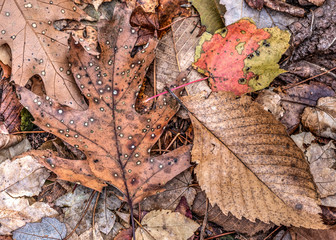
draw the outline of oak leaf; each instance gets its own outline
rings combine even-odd
[[[69,35],[58,31],[54,28],[53,23],[56,20],[65,18],[79,21],[85,16],[84,12],[75,5],[72,1],[68,0],[64,1],[60,0],[41,1],[35,0],[0,0],[1,9],[0,20],[2,24],[0,31],[0,45],[7,43],[12,51],[12,80],[23,87],[31,77],[36,74],[40,75],[43,79],[46,89],[48,95],[59,100],[62,104],[66,104],[78,109],[87,107],[70,73],[67,58],[68,47],[67,43]]]
[[[90,55],[78,44],[73,41],[70,42],[70,61],[76,81],[89,103],[89,108],[84,111],[74,110],[60,104],[46,96],[42,97],[36,95],[24,88],[19,88],[23,105],[28,107],[34,117],[38,126],[54,134],[68,143],[83,151],[88,159],[84,160],[71,160],[58,157],[50,151],[36,151],[32,153],[48,168],[57,174],[59,178],[74,182],[78,182],[86,186],[99,191],[108,183],[112,184],[124,194],[124,199],[138,201],[150,194],[159,191],[166,182],[190,166],[190,146],[185,146],[162,156],[150,157],[151,148],[159,138],[165,126],[177,111],[178,107],[175,100],[168,96],[158,98],[156,109],[149,114],[139,115],[135,109],[135,101],[143,78],[147,69],[154,57],[154,50],[157,44],[156,40],[150,40],[147,47],[133,55],[132,50],[137,39],[137,31],[129,25],[129,19],[132,11],[123,4],[116,4],[112,22],[101,21],[98,31],[99,41],[102,52],[98,57]]]
[[[289,46],[288,42],[291,34],[276,27],[272,28],[258,29],[249,19],[243,19],[225,28],[220,29],[213,35],[205,32],[201,37],[199,45],[196,50],[194,67],[200,72],[209,76],[209,80],[213,91],[230,91],[238,95],[262,89],[268,86],[276,76],[286,71],[279,68],[278,62],[283,54]]]
[[[245,96],[239,99],[235,98],[234,94],[226,92],[213,93],[206,99],[200,95],[183,97],[183,102],[189,110],[194,129],[195,138],[192,153],[192,160],[198,164],[195,170],[200,186],[206,193],[212,205],[217,204],[225,215],[230,212],[239,219],[244,217],[252,221],[258,219],[267,223],[272,222],[277,225],[285,225],[302,226],[312,228],[325,228],[319,215],[321,211],[314,182],[304,155],[287,134],[284,126],[273,117],[271,113],[266,112],[259,104],[253,103],[249,97]]]

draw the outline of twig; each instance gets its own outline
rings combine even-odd
[[[171,146],[180,134],[179,132],[173,139],[170,143],[165,150],[167,151]]]
[[[198,82],[208,79],[210,77],[205,77],[200,79],[187,83],[184,84],[168,90],[173,91],[177,89],[182,88],[188,85]],[[168,93],[170,91],[163,91],[165,92],[161,92],[161,93],[146,99],[146,100],[143,101],[146,102],[147,102],[155,98]]]
[[[166,26],[157,30],[161,31],[164,30],[170,27],[176,23],[187,18],[195,17],[199,17],[199,15],[190,15],[192,16],[184,17],[182,18],[177,20]]]
[[[332,71],[336,70],[336,67],[333,68],[322,73],[309,78],[299,82],[286,87],[282,88],[282,90],[286,90],[288,89],[296,86],[306,82],[315,78],[326,74]]]
[[[217,238],[228,235],[236,233],[233,231],[231,232],[229,232],[221,234],[206,238],[205,240],[209,240]]]
[[[206,202],[206,206],[205,213],[202,225],[200,236],[200,240],[204,240],[205,230],[207,223],[208,213],[209,201],[207,197]]]
[[[263,239],[266,240],[270,237],[277,231],[282,227],[280,226],[278,226],[275,230],[270,233],[266,238]]]
[[[94,231],[95,219],[95,215],[96,209],[100,195],[100,192],[98,192],[95,203],[93,211],[92,220],[93,231]]]
[[[153,89],[154,87],[154,97],[157,93],[157,85],[156,70],[156,57],[154,60],[153,66],[154,70],[153,68],[153,73],[154,77],[153,75],[154,81],[153,79],[154,83],[153,85],[154,85]],[[156,102],[156,98],[154,101],[154,105]]]
[[[25,131],[21,132],[17,132],[11,133],[14,135],[23,134],[38,133],[46,133],[46,131]]]
[[[65,240],[69,239],[78,227],[82,220],[86,214],[88,210],[92,200],[96,192],[96,191],[93,190],[89,198],[86,206],[84,211],[75,227],[74,228],[64,239]]]

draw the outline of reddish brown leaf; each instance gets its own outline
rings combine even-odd
[[[245,0],[246,3],[252,8],[260,10],[262,9],[264,4],[264,0]]]
[[[143,78],[148,67],[153,60],[156,41],[150,40],[147,47],[133,56],[132,51],[137,38],[136,30],[129,25],[129,20],[131,12],[124,4],[117,4],[114,13],[114,18],[111,22],[101,21],[99,28],[99,41],[102,53],[99,57],[89,55],[81,46],[73,41],[70,42],[70,60],[76,81],[89,103],[89,108],[84,111],[77,111],[61,105],[52,100],[48,96],[40,97],[23,88],[19,89],[23,105],[28,106],[30,111],[36,119],[36,124],[84,152],[87,158],[86,160],[71,160],[58,157],[51,151],[33,151],[31,154],[37,157],[41,163],[57,174],[59,178],[79,183],[99,191],[108,183],[112,184],[124,194],[124,199],[136,202],[149,195],[160,190],[166,182],[190,166],[190,146],[182,147],[162,156],[150,157],[151,148],[159,138],[165,126],[178,109],[176,102],[169,96],[158,97],[156,109],[149,114],[140,115],[136,112],[134,104]]]
[[[113,239],[116,240],[131,240],[132,238],[133,233],[132,232],[132,228],[127,228],[129,229],[124,229],[119,232],[118,235]]]
[[[336,239],[336,229],[323,230],[319,230],[300,228],[291,228],[290,231],[290,235],[291,233],[292,240],[331,240]]]

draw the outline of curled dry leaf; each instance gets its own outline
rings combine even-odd
[[[22,135],[18,135],[4,134],[0,134],[0,149],[5,149],[15,145],[22,141],[24,138],[24,136]]]
[[[278,94],[272,91],[272,90],[267,89],[262,91],[258,94],[256,101],[257,102],[263,106],[264,110],[267,111],[271,112],[275,117],[278,120],[282,118],[285,112],[285,111],[281,105],[281,96]]]
[[[177,212],[172,212],[169,210],[162,210],[158,211],[152,211],[145,215],[141,222],[142,227],[140,227],[136,230],[135,235],[136,239],[142,240],[163,239],[185,240],[192,236],[199,226],[199,224]]]
[[[318,188],[321,198],[324,198],[336,194],[336,188],[335,184],[336,178],[336,172],[335,168],[336,160],[336,148],[333,142],[331,140],[327,145],[321,146],[316,143],[312,143],[310,147],[309,146],[306,152],[306,155],[310,164],[310,168],[314,178],[314,180]]]
[[[290,38],[290,34],[277,28],[272,28],[258,29],[249,19],[243,19],[223,29],[219,30],[213,35],[208,33],[204,33],[196,50],[194,67],[200,72],[209,76],[209,80],[213,91],[230,91],[238,95],[262,89],[268,86],[273,80],[277,76],[285,71],[279,68],[278,62],[283,54],[289,46],[288,42]]]
[[[88,159],[75,161],[61,158],[50,151],[33,151],[32,154],[38,158],[46,167],[57,174],[60,179],[81,183],[86,186],[99,191],[108,183],[112,184],[124,194],[124,199],[137,201],[160,190],[165,183],[190,166],[190,146],[185,146],[164,155],[151,158],[150,154],[151,148],[159,138],[165,126],[178,109],[178,105],[171,97],[163,96],[157,100],[157,108],[149,114],[140,115],[136,112],[134,105],[138,91],[147,69],[154,57],[155,41],[151,40],[147,47],[133,56],[131,52],[137,39],[136,30],[129,25],[129,19],[132,12],[122,4],[116,4],[112,22],[101,21],[99,29],[99,41],[102,51],[99,58],[90,55],[78,44],[70,41],[70,60],[77,83],[88,100],[89,108],[84,111],[74,110],[61,105],[47,96],[41,97],[36,95],[24,88],[20,88],[21,101],[24,106],[28,106],[36,121],[36,125],[54,134],[68,143],[83,151]]]
[[[85,16],[85,13],[76,6],[72,1],[68,0],[64,1],[58,0],[43,2],[37,0],[33,0],[28,2],[23,0],[16,1],[12,0],[2,0],[0,4],[1,8],[0,20],[2,24],[0,40],[0,45],[7,43],[12,51],[12,80],[23,87],[31,77],[36,74],[42,77],[45,84],[48,95],[59,100],[61,103],[66,104],[75,108],[84,108],[86,105],[70,73],[67,57],[68,47],[67,43],[68,39],[68,34],[57,31],[53,26],[53,21],[64,18],[78,20]]]
[[[201,188],[206,192],[211,204],[217,204],[225,215],[230,212],[239,219],[244,217],[252,221],[259,219],[267,223],[272,222],[277,225],[298,226],[303,226],[311,228],[326,228],[321,219],[320,215],[321,211],[313,178],[309,170],[309,165],[303,154],[287,134],[284,126],[279,122],[275,120],[271,113],[264,111],[260,105],[251,101],[249,97],[236,98],[233,94],[223,92],[213,93],[206,99],[200,95],[181,98],[189,110],[195,133],[194,146],[192,152],[192,160],[198,164],[195,170]]]
[[[307,128],[313,133],[319,136],[323,137],[336,139],[336,97],[327,97],[325,98],[320,98],[317,103],[317,104],[314,108],[306,107],[302,115],[302,124]]]

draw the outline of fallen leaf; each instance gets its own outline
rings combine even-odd
[[[321,219],[320,215],[321,211],[312,175],[309,170],[309,165],[303,154],[287,134],[284,126],[279,122],[275,120],[271,113],[264,111],[260,105],[251,101],[249,97],[245,96],[239,99],[235,98],[234,94],[225,92],[212,93],[206,100],[202,95],[191,96],[182,98],[184,104],[189,109],[195,135],[192,153],[192,161],[198,163],[195,169],[198,181],[202,189],[206,192],[211,204],[217,204],[224,214],[230,212],[239,219],[243,217],[251,221],[258,219],[267,223],[272,222],[277,225],[305,226],[311,228],[326,228]]]
[[[162,210],[158,211],[152,211],[145,215],[141,222],[142,227],[140,227],[136,230],[135,235],[136,239],[142,240],[163,239],[185,240],[192,236],[199,226],[199,224],[177,212],[172,212],[169,210]]]
[[[328,97],[324,98],[320,98],[317,103],[317,104],[314,108],[306,107],[302,115],[302,124],[312,132],[318,136],[336,139],[336,97]]]
[[[0,234],[7,234],[5,235],[11,234],[12,231],[25,225],[26,223],[39,221],[42,217],[50,217],[58,215],[57,211],[52,208],[46,203],[37,202],[30,205],[28,199],[24,198],[13,198],[4,191],[0,193]]]
[[[331,141],[323,147],[316,143],[312,143],[310,147],[309,146],[307,150],[306,155],[310,164],[310,169],[313,175],[314,179],[319,191],[321,198],[324,198],[336,194],[336,188],[335,184],[336,178],[336,172],[335,168],[336,160],[336,148],[332,141]]]
[[[192,0],[191,2],[192,4],[197,10],[200,15],[202,25],[205,25],[206,27],[207,32],[214,34],[217,30],[225,27],[223,14],[225,13],[225,6],[220,4],[220,0]]]
[[[26,196],[30,197],[39,194],[44,183],[49,176],[49,172],[40,164],[35,159],[30,156],[26,156],[12,161],[8,159],[0,164],[0,192],[4,192],[8,193],[12,197],[21,197]]]
[[[222,212],[218,206],[209,204],[208,213],[208,220],[217,224],[222,227],[226,231],[235,231],[251,237],[267,231],[274,227],[274,224],[267,224],[257,219],[255,222],[252,222],[243,217],[241,220],[237,218],[230,213],[226,215]],[[203,217],[205,215],[206,207],[206,196],[204,192],[200,192],[196,195],[192,210],[199,216]]]
[[[0,79],[0,121],[4,123],[5,126],[9,133],[11,133],[20,131],[20,123],[21,125],[20,117],[20,113],[22,109],[22,105],[20,103],[18,98],[17,98],[15,90],[13,85],[9,83],[9,79],[4,76]]]
[[[15,145],[8,145],[8,148],[3,148],[5,149],[0,150],[0,163],[8,159],[10,159],[31,149],[31,147],[30,142],[26,139],[28,138],[23,138],[22,135],[13,135],[4,134],[0,135],[0,143],[6,145],[12,142]]]
[[[293,240],[315,240],[319,239],[322,240],[332,239],[336,239],[336,229],[320,230],[309,229],[301,228],[297,228],[294,227],[290,228],[290,233]]]
[[[83,210],[88,203],[92,190],[81,186],[77,186],[74,192],[67,193],[56,200],[55,203],[56,206],[61,207],[64,213],[64,220],[72,229],[76,227],[80,215],[82,214]],[[105,234],[109,234],[113,227],[116,219],[116,217],[113,211],[117,210],[121,206],[121,201],[117,198],[113,192],[105,189],[106,193],[101,194],[96,207],[95,218],[95,225],[97,225],[99,230]],[[82,234],[88,229],[92,229],[92,214],[86,214],[82,221],[80,226],[78,226],[76,230],[77,234]],[[91,202],[89,208],[91,212],[96,200],[96,196]]]
[[[124,229],[118,233],[118,234],[115,238],[114,240],[132,240],[132,228],[127,228],[129,229]]]
[[[65,224],[58,221],[57,219],[53,218],[43,218],[41,222],[39,223],[29,223],[27,224],[23,227],[13,232],[13,238],[17,240],[39,240],[47,239],[49,238],[63,240],[66,236],[66,229]]]
[[[24,136],[23,135],[19,135],[5,134],[1,133],[0,136],[0,149],[5,149],[13,146],[17,144],[23,140],[24,138]]]
[[[86,14],[81,10],[71,1],[66,1],[56,0],[45,2],[41,2],[34,0],[27,2],[23,0],[16,1],[12,0],[2,0],[2,4],[0,21],[2,22],[0,41],[0,45],[7,43],[12,51],[12,73],[11,80],[23,87],[31,77],[36,74],[40,75],[43,79],[48,95],[59,100],[63,104],[79,109],[84,109],[86,105],[70,73],[67,59],[68,45],[67,47],[68,34],[57,31],[53,26],[53,21],[65,18],[80,21]]]
[[[100,233],[99,228],[98,230],[99,225],[95,225],[95,227],[93,228],[91,228],[87,230],[82,234],[79,236],[79,240],[86,240],[90,239],[99,240],[103,240],[102,234]]]
[[[157,108],[149,114],[139,115],[133,106],[147,68],[154,58],[155,41],[151,40],[146,48],[132,56],[131,52],[137,39],[136,30],[129,25],[131,11],[121,4],[115,6],[114,18],[112,22],[101,21],[102,26],[98,30],[102,53],[99,58],[90,55],[78,44],[70,41],[70,49],[72,69],[79,86],[89,102],[89,108],[85,111],[72,110],[59,104],[47,96],[41,97],[36,95],[24,88],[19,88],[23,105],[28,107],[34,117],[38,126],[53,134],[79,149],[87,156],[86,160],[71,160],[58,157],[50,151],[36,151],[32,152],[46,167],[57,174],[60,179],[76,182],[99,191],[108,183],[112,184],[124,194],[124,199],[138,201],[147,196],[160,191],[166,182],[190,166],[190,146],[184,146],[164,155],[150,158],[150,150],[159,138],[170,118],[176,113],[178,106],[171,96],[162,96],[157,101]]]
[[[264,110],[267,111],[271,112],[276,119],[276,120],[280,120],[283,116],[285,112],[285,111],[281,105],[281,96],[278,94],[269,89],[268,89],[261,91],[256,99],[256,102],[263,106]]]
[[[165,191],[149,197],[141,202],[141,209],[146,211],[157,210],[161,209],[174,210],[178,204],[182,196],[186,197],[188,204],[192,205],[194,199],[196,194],[196,190],[190,186],[193,180],[190,171],[185,171],[180,174],[174,178],[165,185]]]
[[[277,28],[273,28],[257,29],[255,25],[248,19],[243,19],[217,32],[213,35],[206,33],[202,35],[199,45],[196,49],[195,62],[193,65],[198,71],[208,76],[213,91],[230,91],[238,95],[262,89],[268,86],[273,80],[277,76],[285,71],[279,68],[277,63],[280,59],[283,53],[287,50],[290,34]]]
[[[326,0],[306,0],[311,3],[312,3],[317,6],[319,6],[323,5]]]
[[[281,121],[287,128],[287,132],[290,134],[296,130],[300,123],[300,117],[303,112],[305,107],[309,106],[313,107],[317,104],[317,100],[322,97],[335,96],[333,89],[324,84],[320,83],[313,82],[309,84],[303,84],[289,89],[284,93],[280,93],[281,99],[281,104],[285,111],[284,115],[281,119]]]
[[[293,135],[291,135],[291,137],[296,144],[301,150],[301,151],[305,152],[308,146],[310,146],[312,142],[316,139],[314,135],[310,132],[301,132],[301,133]]]
[[[11,72],[12,60],[11,51],[10,47],[6,44],[4,44],[0,46],[0,64],[2,71],[2,78],[10,78]]]
[[[298,20],[298,18],[290,15],[268,9],[263,8],[261,11],[253,9],[247,5],[245,1],[220,0],[220,4],[225,5],[226,11],[224,15],[226,25],[229,25],[237,21],[242,18],[247,17],[252,19],[256,24],[258,28],[273,27],[277,26],[281,29],[286,30],[288,25]]]

